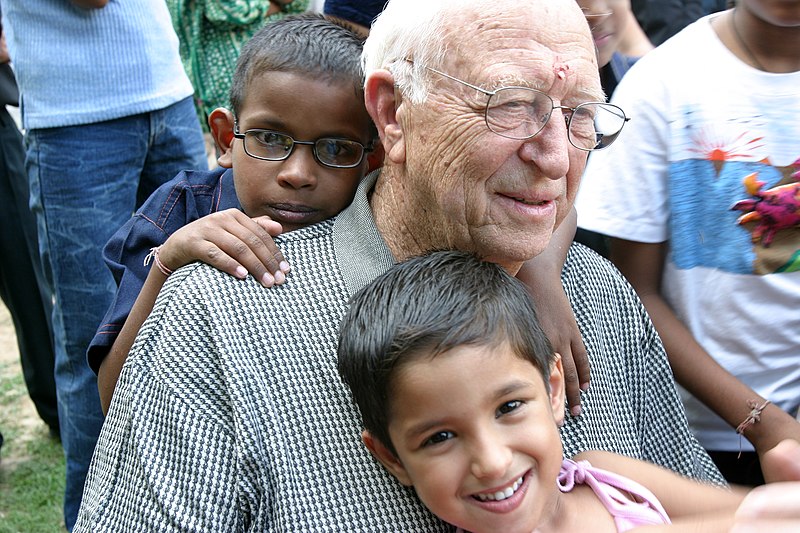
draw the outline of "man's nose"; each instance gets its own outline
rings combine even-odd
[[[578,150],[569,143],[567,131],[567,124],[561,109],[555,108],[544,128],[535,136],[524,141],[519,152],[521,159],[538,167],[542,174],[548,178],[555,180],[565,177],[570,167],[570,154],[573,149]]]

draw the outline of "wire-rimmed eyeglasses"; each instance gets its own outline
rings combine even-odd
[[[503,87],[490,91],[461,80],[431,67],[423,66],[428,70],[489,96],[484,111],[485,121],[489,130],[503,137],[520,140],[531,139],[543,130],[555,109],[563,109],[567,130],[567,136],[570,143],[577,148],[584,151],[594,151],[606,148],[617,138],[628,118],[619,106],[603,102],[586,102],[574,107],[556,105],[551,97],[545,93],[532,88],[515,86]],[[413,59],[404,60],[413,64]]]
[[[284,133],[266,129],[250,129],[240,134],[238,127],[238,123],[234,123],[234,138],[243,139],[245,153],[249,156],[258,159],[270,161],[281,161],[290,157],[296,145],[306,145],[311,146],[316,161],[323,166],[334,168],[354,168],[361,164],[366,153],[372,152],[372,146],[365,146],[359,142],[343,138],[325,137],[312,141],[299,141]]]

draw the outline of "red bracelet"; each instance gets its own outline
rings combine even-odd
[[[144,266],[148,266],[152,260],[159,270],[164,276],[168,277],[174,272],[164,265],[161,261],[159,257],[159,250],[161,246],[151,248],[149,254],[145,257],[144,262]]]

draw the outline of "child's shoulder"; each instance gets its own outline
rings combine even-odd
[[[170,180],[161,185],[154,194],[174,190],[190,189],[195,190],[211,189],[223,186],[225,183],[233,192],[233,179],[232,170],[220,167],[209,170],[183,170]]]
[[[190,170],[182,171],[171,180],[161,185],[144,203],[137,214],[150,219],[158,226],[162,226],[177,215],[181,218],[187,218],[181,213],[185,210],[192,213],[184,223],[216,211],[240,207],[234,186],[232,172],[228,169],[219,168],[212,170]]]

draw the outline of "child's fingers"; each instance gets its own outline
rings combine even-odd
[[[743,501],[736,512],[736,522],[740,529],[734,528],[733,531],[769,531],[773,533],[780,531],[800,531],[800,508],[797,504],[800,499],[800,482],[784,482],[782,483],[771,483],[753,489]],[[756,525],[765,529],[747,529]],[[795,529],[785,529],[791,525]],[[765,527],[769,525],[769,530]]]
[[[265,228],[242,213],[242,217],[237,217],[236,224],[226,228],[231,238],[221,239],[218,243],[221,250],[241,265],[263,285],[267,287],[283,283],[290,267]]]
[[[800,529],[800,519],[787,519],[783,520],[758,520],[750,522],[736,523],[730,531],[730,533],[763,533],[767,531],[770,533],[797,533]]]
[[[800,442],[792,438],[786,438],[760,456],[762,470],[764,474],[765,479],[768,483],[775,482],[800,481]],[[798,425],[793,419],[779,424],[787,429],[797,429]]]
[[[582,390],[587,390],[590,380],[591,374],[588,354],[579,331],[576,326],[572,335],[571,340],[572,356],[575,363],[578,381]]]
[[[266,287],[283,283],[289,266],[282,254],[273,241],[270,231],[279,234],[280,225],[264,217],[260,224],[237,209],[229,209],[208,215],[188,224],[173,234],[163,245],[164,257],[177,267],[198,260],[209,264],[220,270],[239,278],[245,278],[248,272]]]
[[[262,216],[251,219],[267,231],[270,236],[275,237],[283,233],[283,229],[280,223],[273,220],[267,216]]]

